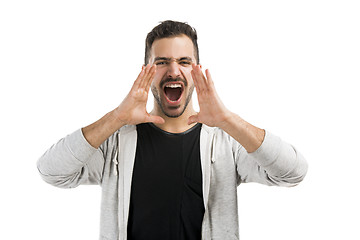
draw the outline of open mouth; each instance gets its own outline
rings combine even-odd
[[[175,82],[170,82],[164,85],[164,92],[167,99],[170,103],[176,103],[180,101],[183,91],[184,88],[182,83],[178,82],[174,83]]]

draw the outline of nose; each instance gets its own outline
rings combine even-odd
[[[176,78],[180,77],[181,73],[180,68],[181,67],[177,62],[173,61],[168,64],[168,71],[167,73],[168,77],[176,79],[174,78]]]

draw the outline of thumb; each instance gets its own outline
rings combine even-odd
[[[188,118],[188,125],[190,125],[191,124],[199,121],[198,116],[198,114],[194,115],[193,115]]]
[[[158,116],[154,116],[150,115],[146,120],[146,122],[150,122],[154,123],[161,124],[165,123],[165,121],[162,117]]]

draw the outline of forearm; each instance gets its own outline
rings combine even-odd
[[[245,121],[237,115],[229,111],[224,105],[217,94],[209,70],[205,70],[206,78],[203,73],[200,66],[193,64],[192,76],[198,96],[198,100],[200,108],[200,112],[197,114],[189,117],[188,125],[194,122],[200,122],[210,126],[215,126],[220,128],[230,135],[246,149],[249,153],[253,152],[260,147],[265,135],[265,131],[254,126]]]
[[[82,129],[83,134],[88,143],[95,148],[97,148],[116,131],[126,124],[123,121],[119,120],[116,110],[113,110],[94,123],[87,126],[83,128]]]
[[[249,154],[257,150],[261,145],[264,139],[265,135],[265,131],[262,129],[256,127],[247,122],[237,115],[233,113],[229,113],[226,119],[219,128],[221,128],[237,141],[246,149]]]
[[[125,125],[135,125],[146,122],[152,122],[162,124],[165,120],[158,116],[152,116],[147,112],[146,107],[149,89],[154,77],[156,70],[156,65],[147,65],[149,66],[143,67],[130,92],[118,107],[104,116],[96,122],[82,129],[85,139],[95,148],[97,148],[116,131]]]

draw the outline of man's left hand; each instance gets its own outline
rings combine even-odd
[[[222,128],[232,116],[232,114],[224,105],[216,92],[214,84],[208,68],[205,72],[206,76],[205,77],[200,66],[200,65],[192,64],[193,69],[191,73],[194,84],[196,89],[200,111],[195,115],[190,116],[188,120],[188,124],[191,124],[195,122],[199,122],[207,125],[213,127],[218,127]]]

